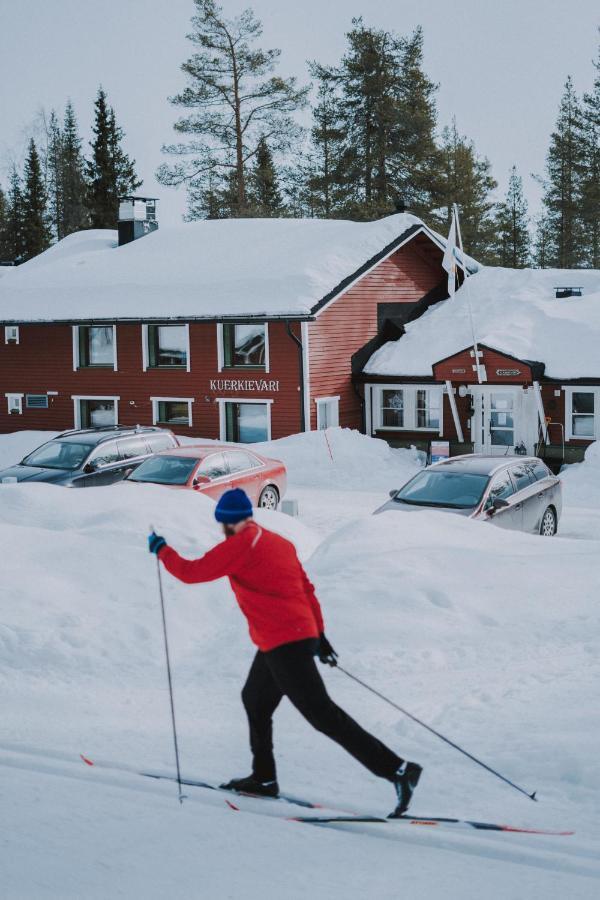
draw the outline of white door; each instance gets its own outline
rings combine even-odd
[[[474,414],[472,420],[472,437],[475,453],[501,456],[513,454],[516,446],[525,441],[522,421],[523,415],[522,388],[488,387],[473,388]]]

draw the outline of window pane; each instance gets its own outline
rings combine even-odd
[[[94,453],[90,456],[89,462],[93,462],[95,465],[102,466],[119,461],[120,457],[117,445],[117,443],[111,441],[101,444]]]
[[[145,435],[146,442],[153,453],[175,446],[173,439],[167,432],[153,434],[149,433]]]
[[[439,395],[423,388],[416,391],[416,411],[417,427],[422,428],[439,429]]]
[[[230,471],[232,474],[253,468],[254,467],[254,463],[248,454],[247,454],[242,451],[227,451],[225,454],[228,462]]]
[[[80,413],[81,425],[83,428],[107,426],[115,424],[115,405],[113,400],[80,400]]]
[[[149,363],[151,367],[170,366],[186,367],[187,363],[187,326],[159,326],[153,325],[148,327],[149,357]]]
[[[519,465],[517,466],[513,466],[510,471],[516,486],[516,491],[519,491],[530,485],[534,480],[532,474],[526,465]]]
[[[199,466],[197,474],[213,479],[223,477],[229,473],[228,467],[224,453],[216,453],[209,456],[204,459]]]
[[[594,417],[590,415],[586,415],[582,416],[578,415],[573,415],[573,425],[572,430],[574,436],[587,437],[594,437]]]
[[[384,390],[382,393],[382,425],[385,427],[404,427],[404,413],[403,390]]]
[[[511,480],[507,472],[497,476],[493,483],[489,493],[487,505],[492,507],[495,498],[505,499],[514,493],[514,488]]]
[[[245,443],[264,441],[268,440],[268,404],[256,403],[226,403],[227,440]]]
[[[224,324],[223,333],[225,349],[225,365],[231,367],[265,367],[266,328],[265,324]]]
[[[151,457],[145,461],[129,476],[128,480],[161,484],[186,484],[193,470],[197,464],[197,459],[190,457],[178,457],[169,455]]]
[[[480,501],[488,481],[488,476],[468,473],[446,472],[438,470],[427,470],[416,476],[395,495],[394,501],[425,506],[437,506],[453,508],[470,508],[476,506]]]
[[[573,413],[588,414],[594,415],[594,394],[590,392],[574,392],[572,396],[572,407]]]
[[[87,340],[87,365],[104,365],[111,366],[114,364],[113,341],[113,330],[112,326],[102,327],[93,326],[85,329]]]
[[[117,444],[121,458],[125,459],[148,455],[148,450],[146,442],[143,438],[133,438],[123,441],[118,441]]]
[[[167,424],[176,424],[189,425],[189,406],[187,402],[183,401],[160,401],[158,404],[158,421]]]
[[[530,465],[530,468],[535,479],[536,480],[542,480],[549,476],[550,472],[544,463],[540,460]]]
[[[42,467],[73,470],[79,467],[93,448],[93,445],[83,444],[67,441],[52,441],[35,450],[24,459],[21,464],[29,466],[38,466]]]

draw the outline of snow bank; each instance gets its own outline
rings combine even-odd
[[[366,372],[383,375],[431,376],[431,368],[434,363],[456,353],[472,344],[469,301],[471,306],[476,337],[478,342],[525,360],[545,362],[547,376],[559,378],[600,376],[598,349],[600,342],[600,270],[517,270],[485,266],[455,293],[454,298],[435,305],[419,319],[406,325],[406,334],[397,341],[387,343],[372,356],[365,368]],[[562,285],[582,285],[584,296],[556,300],[554,287]]]
[[[581,507],[593,508],[600,511],[600,441],[596,441],[587,447],[583,462],[564,466],[560,474],[564,487],[564,498],[565,504]]]
[[[26,455],[39,446],[55,437],[59,433],[52,431],[39,431],[29,430],[0,435],[0,469],[6,468],[20,462]]]
[[[68,237],[0,282],[0,319],[34,321],[53,319],[144,317],[214,317],[215,313],[234,315],[306,314],[322,298],[411,227],[424,224],[411,214],[398,214],[370,223],[313,219],[205,220],[160,229],[142,238],[114,250],[114,231],[86,231]],[[437,244],[441,240],[432,232],[428,232]]]
[[[363,490],[387,490],[403,485],[422,465],[422,454],[415,450],[393,449],[385,441],[367,436],[355,430],[343,428],[331,428],[326,431],[316,431],[295,435],[274,441],[254,445],[258,452],[283,461],[287,468],[290,487],[305,486],[316,488],[345,488],[350,491]]]

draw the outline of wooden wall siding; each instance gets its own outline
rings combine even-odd
[[[219,409],[215,398],[224,397],[272,400],[272,438],[278,438],[300,430],[300,389],[298,352],[283,323],[269,323],[270,371],[267,375],[260,370],[228,370],[218,373],[216,325],[212,323],[191,323],[190,328],[191,371],[155,369],[143,372],[141,324],[117,324],[117,346],[118,372],[108,368],[72,370],[72,331],[69,325],[21,325],[19,345],[0,344],[0,433],[28,429],[57,430],[72,428],[74,424],[72,395],[119,396],[119,421],[124,425],[152,424],[152,396],[195,398],[192,407],[193,427],[176,426],[177,433],[219,439]],[[9,415],[5,393],[44,393],[58,390],[58,397],[49,397],[49,409],[27,409],[23,403],[23,415]],[[243,392],[236,390],[211,389],[210,379],[247,379],[279,381],[279,391]],[[300,338],[300,325],[294,324],[293,331]]]
[[[383,302],[415,302],[439,284],[443,274],[439,262],[429,260],[413,241],[387,258],[320,314],[315,322],[309,323],[309,359],[311,410],[311,428],[316,428],[316,397],[340,396],[339,421],[343,427],[362,428],[361,404],[354,391],[351,380],[351,356],[377,333],[377,304]]]
[[[532,384],[531,368],[527,364],[484,347],[479,347],[480,352],[484,355],[480,358],[480,365],[485,366],[487,377],[486,384],[494,383],[501,384]],[[470,347],[453,356],[432,366],[434,377],[437,381],[451,380],[456,386],[462,383],[477,384],[477,373],[473,370],[474,358],[470,354],[472,349]],[[519,369],[520,374],[507,376],[497,375],[497,369],[513,371]],[[464,373],[455,371],[465,369]]]

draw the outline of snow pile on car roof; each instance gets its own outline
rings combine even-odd
[[[473,344],[469,304],[476,340],[481,343],[520,359],[545,363],[547,377],[568,378],[600,376],[600,270],[541,270],[485,267],[468,279],[451,300],[442,301],[429,309],[420,319],[406,325],[406,333],[397,341],[389,342],[375,352],[365,367],[365,373],[380,375],[431,376],[433,364]],[[582,296],[556,299],[557,286],[582,286]]]
[[[0,319],[26,321],[87,318],[194,317],[226,315],[307,315],[316,303],[411,227],[424,225],[419,218],[406,213],[393,215],[371,223],[313,219],[250,219],[204,220],[161,229],[116,249],[115,231],[85,231],[69,236],[33,260],[22,265],[0,285]],[[429,231],[437,242],[443,239]]]

